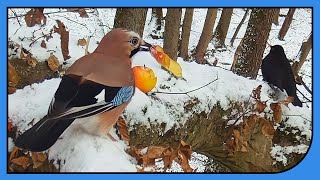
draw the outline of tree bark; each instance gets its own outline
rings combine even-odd
[[[197,63],[202,64],[206,63],[205,58],[204,60],[205,53],[207,49],[209,43],[211,39],[213,33],[213,29],[215,21],[217,14],[217,8],[208,8],[204,25],[199,41],[196,48],[195,55],[194,54]]]
[[[243,17],[236,29],[236,30],[232,37],[230,41],[231,46],[233,46],[234,40],[235,40],[240,29],[245,20],[249,13],[249,10],[251,9],[247,8]]]
[[[161,30],[162,25],[163,15],[162,8],[152,8],[152,18],[156,18],[156,30]]]
[[[300,47],[299,58],[299,62],[295,73],[298,74],[298,73],[303,65],[312,47],[312,37],[313,37],[312,33],[311,33],[307,41],[303,42],[301,48]]]
[[[213,36],[213,38],[215,42],[215,46],[216,48],[220,48],[225,46],[225,41],[229,27],[231,19],[231,17],[233,13],[233,8],[223,8],[222,14]]]
[[[145,25],[146,17],[148,9],[146,8],[117,8],[117,9],[114,22],[114,28],[123,28],[128,29],[128,30],[137,32],[142,38]]]
[[[188,59],[188,49],[190,36],[192,21],[193,17],[193,13],[194,9],[192,8],[186,8],[183,24],[182,29],[181,41],[180,50],[180,56],[184,59]]]
[[[279,21],[278,18],[279,20],[280,8],[274,8],[273,11],[273,16],[272,14],[273,18],[273,22],[272,23],[278,26],[279,25]]]
[[[295,8],[290,8],[288,12],[284,22],[279,32],[278,37],[279,40],[284,40],[284,38],[291,24],[295,10]]]
[[[178,46],[179,41],[180,25],[182,10],[181,8],[168,8],[168,9],[165,20],[164,42],[164,50],[168,56],[174,60],[178,59],[177,58]]]
[[[262,59],[271,28],[273,18],[271,14],[272,14],[272,9],[268,8],[254,8],[250,16],[247,29],[245,35],[236,52],[234,56],[234,60],[233,67],[231,68],[233,72],[237,74],[245,77],[249,77],[255,79],[257,75],[262,62]]]

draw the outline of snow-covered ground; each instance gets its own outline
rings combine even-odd
[[[161,69],[160,65],[154,60],[148,52],[141,52],[134,56],[133,65],[145,65],[153,69],[158,79],[158,83],[153,91],[184,92],[197,88],[218,78],[217,81],[197,91],[192,92],[187,95],[156,94],[157,100],[137,90],[135,95],[124,113],[130,124],[141,123],[146,124],[164,122],[167,130],[176,125],[181,125],[195,112],[210,112],[211,108],[219,101],[222,108],[228,108],[230,100],[239,101],[244,101],[248,100],[252,90],[262,83],[262,89],[261,100],[270,99],[269,94],[272,91],[267,84],[261,81],[261,77],[256,80],[251,80],[236,75],[219,67],[230,69],[235,50],[241,39],[236,39],[233,47],[229,46],[229,41],[233,34],[245,11],[241,9],[235,9],[232,18],[226,42],[227,50],[215,53],[208,60],[218,59],[218,67],[209,66],[184,61],[178,57],[178,62],[182,68],[184,80],[173,78],[165,71]],[[26,28],[23,18],[20,19],[21,27],[16,19],[10,19],[8,35],[10,40],[23,45],[23,47],[30,51],[38,61],[45,61],[53,51],[60,61],[63,62],[62,54],[60,48],[60,36],[55,33],[47,43],[47,49],[40,47],[41,39],[29,47],[33,39],[48,33],[56,23],[56,19],[61,20],[70,31],[69,46],[70,57],[67,67],[84,54],[84,48],[77,45],[78,39],[90,37],[89,52],[93,51],[102,37],[108,32],[113,25],[113,20],[115,13],[115,9],[97,9],[89,14],[89,19],[79,17],[79,13],[60,13],[47,15],[47,26]],[[90,171],[99,172],[114,172],[137,171],[135,160],[125,153],[126,145],[120,140],[115,142],[107,138],[99,137],[85,133],[78,123],[74,123],[64,132],[61,139],[48,151],[49,157],[57,163],[59,158],[64,163],[60,164],[61,171],[68,172]],[[36,122],[46,114],[51,99],[59,84],[60,79],[51,79],[38,84],[33,84],[17,91],[9,97],[9,116],[18,130],[22,132],[31,127],[30,121]],[[283,46],[289,59],[295,59],[303,40],[307,38],[312,29],[311,9],[297,9],[291,26],[284,41],[278,41],[277,34],[285,17],[279,17],[279,26],[273,25],[268,42],[272,45],[279,44]],[[283,114],[289,118],[285,126],[297,128],[310,140],[312,133],[312,126],[311,103],[307,103],[301,108],[289,105],[290,109],[284,108]],[[189,51],[195,47],[200,37],[207,9],[195,9],[189,47]],[[275,146],[271,153],[275,160],[286,163],[285,155],[291,152],[306,153],[307,147],[285,147]],[[312,88],[312,58],[310,53],[302,68],[303,78],[308,86]],[[154,40],[148,35],[153,31],[152,21],[150,24],[151,10],[149,10],[144,33],[144,38],[148,43],[162,45],[163,40]],[[193,152],[193,157],[190,163],[192,168],[197,169],[197,172],[203,172],[206,158]],[[197,98],[202,102],[187,113],[184,112],[183,103],[192,98]],[[167,171],[182,171],[179,165],[175,164]],[[312,99],[311,95],[302,87],[297,88],[308,97]],[[239,32],[238,37],[243,37],[246,27],[246,23]],[[15,9],[17,14],[24,14],[27,9]],[[45,12],[54,12],[60,9],[45,9]],[[282,9],[280,14],[286,14],[289,9]],[[161,161],[156,165],[161,172]],[[9,152],[12,146],[12,139],[8,139],[10,143]],[[209,49],[213,49],[213,44],[209,44]],[[302,101],[306,101],[302,96],[298,94]],[[9,17],[14,15],[9,10]],[[270,51],[267,47],[265,54]],[[168,108],[167,103],[173,105]],[[10,51],[11,57],[15,55]],[[219,11],[218,18],[220,17],[221,11]],[[18,50],[17,56],[21,53]],[[163,90],[163,86],[168,87]]]

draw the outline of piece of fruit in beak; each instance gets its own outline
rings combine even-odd
[[[176,77],[182,77],[182,70],[179,64],[175,61],[170,58],[164,51],[160,46],[156,45],[151,47],[150,50],[151,55],[155,58],[158,63],[173,74]]]
[[[157,78],[154,73],[153,70],[145,66],[136,66],[132,68],[134,76],[135,82],[135,86],[141,91],[145,93],[150,92],[155,86],[157,82]]]

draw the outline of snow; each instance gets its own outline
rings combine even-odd
[[[305,154],[307,151],[309,147],[303,144],[295,146],[290,146],[284,147],[276,145],[273,147],[272,148],[271,155],[276,161],[284,163],[283,164],[283,165],[287,165],[287,163],[288,159],[287,159],[286,155],[293,153],[301,154]]]
[[[230,101],[248,101],[252,90],[262,84],[261,101],[268,100],[268,105],[273,102],[269,94],[274,91],[258,76],[258,80],[251,80],[234,74],[228,70],[231,66],[235,50],[245,32],[249,16],[240,30],[232,48],[229,42],[237,26],[245,12],[245,9],[234,9],[226,42],[227,50],[214,51],[208,59],[209,63],[218,58],[218,67],[197,64],[193,62],[187,62],[178,57],[177,62],[181,65],[184,79],[176,79],[162,69],[149,53],[141,52],[133,57],[133,66],[145,65],[153,70],[159,81],[151,93],[145,94],[137,89],[135,95],[125,111],[124,115],[131,126],[140,123],[148,126],[153,123],[165,123],[166,127],[163,133],[174,126],[178,127],[182,125],[195,113],[203,112],[208,113],[218,102],[223,109],[230,108]],[[48,151],[49,157],[62,172],[135,172],[137,167],[134,159],[125,153],[126,146],[115,134],[113,129],[111,133],[117,142],[112,141],[109,137],[101,137],[85,132],[80,122],[76,121],[63,133],[61,137]],[[67,61],[67,66],[71,65],[74,61],[84,55],[84,47],[77,46],[78,39],[90,37],[89,52],[93,51],[102,37],[108,32],[113,25],[113,19],[115,15],[115,9],[87,9],[95,13],[89,13],[89,19],[82,18],[76,13],[60,13],[48,15],[47,26],[38,26],[25,28],[25,21],[20,18],[21,28],[16,19],[10,19],[8,34],[10,40],[19,44],[31,52],[38,61],[46,61],[51,51],[59,59],[60,63],[64,62],[60,48],[60,35],[56,34],[48,41],[46,49],[40,47],[41,39],[29,47],[30,43],[36,38],[48,33],[56,23],[56,19],[61,20],[70,31],[69,50],[71,58]],[[61,79],[57,78],[34,84],[18,90],[8,97],[8,115],[20,132],[24,132],[44,116],[47,112],[49,104],[59,84]],[[291,27],[286,36],[284,41],[278,41],[277,34],[285,17],[279,17],[279,26],[273,25],[268,42],[273,45],[278,44],[283,45],[289,59],[295,59],[303,40],[307,38],[311,31],[311,10],[297,8]],[[311,140],[312,114],[311,116],[312,103],[306,103],[302,108],[291,105],[287,108],[283,106],[283,116],[288,118],[284,124],[288,127],[292,127],[301,131],[296,137],[305,136],[307,140]],[[206,9],[195,8],[190,39],[189,51],[195,48],[200,37],[206,13]],[[270,153],[279,162],[287,163],[286,155],[293,153],[305,153],[309,146],[303,145],[292,147],[282,147],[275,145]],[[312,55],[311,51],[301,71],[307,86],[312,87]],[[144,38],[148,43],[162,45],[163,39],[154,40],[150,36],[154,22],[150,22],[151,16],[151,9],[149,9],[144,34]],[[193,152],[190,164],[197,172],[204,172],[206,157]],[[215,82],[199,90],[185,94],[178,95],[162,94],[152,94],[152,92],[186,92],[202,86],[215,80]],[[196,98],[201,102],[195,106],[188,112],[184,112],[184,106],[187,101],[195,101]],[[174,162],[172,168],[166,172],[178,172],[182,171],[181,167]],[[156,164],[156,171],[163,171],[163,162],[159,160]],[[302,86],[298,86],[299,90],[309,98],[313,98]],[[26,13],[26,9],[15,9],[17,14]],[[11,57],[19,56],[20,50],[16,53],[9,51]],[[8,151],[12,150],[12,139],[8,138],[9,142]],[[215,25],[216,26],[221,14],[221,9],[219,9]],[[55,12],[60,9],[45,9],[45,12]],[[282,9],[280,14],[286,14],[289,9]],[[209,51],[215,47],[210,43],[208,49]],[[265,48],[265,55],[269,52],[269,48]],[[301,100],[306,101],[299,93],[298,95]],[[236,120],[228,120],[229,125]],[[8,15],[12,16],[11,10]],[[266,113],[266,116],[273,116]],[[281,97],[285,97],[285,92]],[[265,112],[271,110],[267,108]]]

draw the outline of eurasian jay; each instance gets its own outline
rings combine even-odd
[[[49,107],[47,115],[15,140],[15,145],[20,148],[36,152],[49,149],[57,140],[64,131],[77,119],[84,119],[90,121],[85,117],[93,117],[98,123],[95,130],[99,133],[108,133],[124,110],[134,94],[135,87],[133,73],[131,67],[131,57],[139,51],[148,51],[151,45],[143,41],[137,33],[118,28],[111,31],[105,35],[98,46],[93,53],[82,57],[72,64],[63,77]],[[98,102],[95,97],[104,90],[105,92],[104,101]]]

